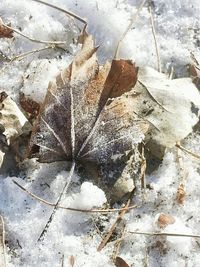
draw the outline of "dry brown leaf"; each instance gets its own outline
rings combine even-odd
[[[29,134],[31,130],[31,126],[30,124],[15,102],[4,92],[1,92],[0,95],[0,168],[2,165],[4,160],[4,156],[7,152],[9,146],[14,144],[16,142],[17,138],[23,134],[27,135],[28,134]]]
[[[58,75],[55,81],[49,84],[48,91],[41,109],[37,123],[35,125],[30,144],[30,154],[38,156],[40,162],[50,162],[64,160],[74,161],[83,163],[88,162],[94,162],[101,165],[113,162],[113,156],[118,155],[123,156],[141,141],[143,135],[146,131],[148,127],[148,123],[140,119],[135,115],[133,106],[128,96],[129,93],[137,81],[137,69],[131,61],[127,60],[113,60],[111,64],[107,63],[102,67],[99,67],[95,53],[98,48],[94,47],[92,36],[87,36],[84,40],[82,48],[68,68]]]
[[[185,187],[183,184],[180,184],[177,191],[176,199],[179,204],[183,204],[185,200],[186,196]]]
[[[2,19],[0,17],[0,38],[12,38],[13,36],[13,30],[9,29],[6,27],[5,26]],[[9,26],[11,26],[10,22],[8,25]]]
[[[115,263],[116,267],[129,267],[129,266],[122,258],[118,256],[119,257],[116,257]]]
[[[165,228],[167,225],[172,224],[176,221],[175,220],[174,217],[168,214],[161,213],[158,218],[157,223],[160,228]]]
[[[20,95],[20,99],[19,99],[21,107],[29,114],[30,114],[30,119],[36,118],[37,117],[39,113],[40,105],[35,101],[25,96],[24,93],[21,93]]]
[[[193,82],[200,91],[200,67],[199,65],[197,66],[191,64],[190,63],[188,67],[189,69],[189,73],[193,80]]]

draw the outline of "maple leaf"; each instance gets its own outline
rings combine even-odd
[[[124,155],[126,151],[130,151],[136,143],[141,141],[141,136],[148,128],[147,123],[140,119],[134,114],[133,106],[128,96],[128,94],[134,86],[137,80],[137,69],[131,61],[127,60],[113,60],[111,64],[107,63],[101,68],[98,64],[96,54],[97,47],[94,47],[92,36],[87,35],[84,39],[82,48],[68,68],[59,74],[54,82],[49,83],[48,90],[37,121],[35,125],[30,143],[30,153],[38,157],[40,162],[50,162],[64,160],[84,162],[89,161],[99,164],[111,162],[114,155]]]
[[[0,38],[12,38],[13,36],[13,30],[10,29],[5,26],[2,19],[0,17]],[[11,26],[11,24],[8,24],[8,26]]]

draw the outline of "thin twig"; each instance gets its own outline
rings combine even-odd
[[[174,145],[177,147],[188,154],[199,160],[200,160],[200,155],[197,154],[187,149],[181,145],[179,144]]]
[[[200,238],[200,235],[186,234],[179,233],[175,233],[159,232],[146,232],[134,231],[130,231],[126,233],[141,235],[154,236],[167,236],[182,237],[198,238]]]
[[[72,12],[59,7],[49,3],[39,0],[32,0],[32,1],[43,4],[50,7],[62,12],[78,20],[84,24],[87,25],[87,21],[79,16]]]
[[[136,205],[129,206],[128,208],[125,207],[123,208],[104,209],[93,209],[87,210],[89,209],[84,209],[72,208],[59,205],[57,207],[58,209],[62,209],[71,211],[87,213],[105,213],[116,212],[120,212],[124,210],[130,210],[137,207],[136,206]],[[40,202],[46,205],[53,207],[57,204],[49,202],[39,197],[28,190],[18,183],[17,181],[13,180],[12,180],[15,185],[17,186],[31,197]]]
[[[108,232],[103,239],[97,249],[97,251],[101,251],[106,245],[113,233],[118,224],[122,221],[124,216],[127,211],[133,196],[134,191],[134,189],[131,193],[129,198],[125,206],[125,209],[123,211],[119,212],[119,214],[116,220],[111,227]]]
[[[126,226],[124,223],[123,228],[121,232],[121,236],[114,245],[114,249],[112,257],[112,259],[115,263],[116,258],[119,254],[120,247],[123,240],[124,240],[125,234]]]
[[[11,58],[10,59],[11,63],[12,62],[16,60],[21,60],[30,55],[33,54],[49,49],[55,49],[55,45],[52,45],[48,46],[41,48],[25,52],[25,53],[20,54],[16,55]]]
[[[125,31],[120,38],[117,45],[114,56],[114,59],[118,59],[118,55],[123,41],[126,35],[131,28],[132,26],[136,21],[140,12],[142,9],[146,1],[147,0],[142,0],[138,8],[136,14],[135,12],[128,26]]]
[[[144,155],[144,145],[142,144],[141,160],[141,172],[140,170],[141,174],[141,188],[144,189],[146,188],[146,183],[145,174],[147,165],[146,164],[146,159]]]
[[[9,29],[25,38],[29,40],[30,41],[38,43],[48,44],[57,45],[66,44],[66,42],[62,41],[53,41],[39,40],[28,36],[24,34],[20,31],[9,26],[3,23],[3,26]]]
[[[0,258],[0,266],[2,267],[6,267],[6,253],[5,238],[5,229],[4,220],[2,216],[0,214],[0,229],[1,227],[0,232],[0,255],[1,253]]]
[[[153,36],[155,45],[157,60],[157,67],[159,72],[162,72],[161,65],[161,60],[160,55],[159,48],[156,35],[155,26],[153,14],[152,9],[151,3],[149,3],[148,8],[150,16],[151,26]]]

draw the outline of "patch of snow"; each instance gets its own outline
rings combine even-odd
[[[100,252],[96,249],[101,241],[101,228],[108,230],[116,218],[116,214],[102,215],[59,210],[56,215],[43,241],[36,242],[53,209],[44,205],[31,198],[13,184],[13,179],[39,196],[51,202],[56,202],[61,188],[66,181],[67,174],[67,163],[40,164],[32,160],[28,160],[24,165],[24,173],[20,173],[17,177],[0,176],[0,213],[5,218],[7,248],[8,252],[7,267],[47,267],[52,266],[59,267],[64,254],[64,266],[69,266],[69,258],[72,254],[75,258],[75,266],[86,266],[111,267],[115,264],[109,259],[113,251],[113,243],[107,245],[105,249]],[[29,0],[1,0],[0,5],[0,15],[6,24],[10,22],[14,28],[33,38],[43,40],[66,41],[65,45],[32,54],[20,60],[9,62],[2,59],[0,63],[0,89],[17,101],[20,90],[37,101],[42,101],[49,82],[58,72],[69,65],[77,49],[73,42],[79,31],[77,25],[82,29],[82,23],[69,19],[66,15],[52,9]],[[135,209],[125,215],[127,231],[134,231],[153,232],[158,230],[155,224],[155,218],[158,213],[170,214],[176,218],[176,222],[166,227],[165,231],[181,233],[200,234],[199,167],[199,162],[195,161],[189,156],[183,154],[183,161],[188,174],[186,185],[186,199],[183,205],[176,204],[176,194],[181,178],[178,171],[176,155],[176,149],[172,148],[165,155],[161,165],[151,174],[145,178],[149,186],[145,191],[137,189],[137,193],[134,200],[137,205]],[[190,60],[190,51],[199,59],[199,36],[200,6],[198,0],[160,0],[154,1],[155,23],[163,69],[166,73],[174,65],[176,75],[185,76],[185,66]],[[98,55],[102,63],[113,57],[119,38],[124,31],[137,8],[140,1],[136,0],[112,0],[108,1],[84,0],[55,0],[50,2],[70,10],[87,19],[89,31],[95,36],[96,44],[100,44]],[[146,258],[150,267],[186,266],[195,267],[199,266],[200,259],[198,241],[193,238],[177,237],[155,237],[126,233],[119,253],[129,264],[138,267],[143,266]],[[156,68],[157,64],[155,49],[150,23],[149,13],[146,7],[142,11],[136,23],[125,37],[120,52],[120,56],[132,59],[140,66],[150,66]],[[85,182],[81,185],[81,177],[74,176],[70,190],[63,198],[62,205],[69,207],[85,208],[101,207],[106,201],[104,192],[92,183]],[[15,33],[13,39],[0,39],[0,52],[11,59],[17,55],[37,49],[43,48],[47,45],[29,41]],[[184,146],[193,151],[200,154],[200,135],[198,132],[189,136],[184,142]]]

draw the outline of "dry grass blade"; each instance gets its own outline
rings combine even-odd
[[[121,212],[125,210],[130,210],[137,207],[136,206],[136,205],[129,206],[128,208],[125,207],[123,208],[104,209],[89,209],[91,210],[83,209],[79,209],[67,207],[59,205],[58,204],[57,208],[71,211],[87,213],[100,213],[117,212]],[[32,193],[17,182],[14,180],[13,179],[13,183],[26,193],[31,197],[40,202],[46,205],[53,207],[57,204],[49,202],[43,199]]]
[[[136,21],[140,12],[142,9],[146,1],[147,0],[142,0],[138,8],[136,13],[133,16],[128,26],[125,31],[122,35],[118,42],[117,47],[115,51],[115,53],[114,58],[117,59],[118,57],[119,51],[121,47],[123,41],[126,35],[131,28],[132,26]]]
[[[0,214],[0,267],[6,267],[6,253],[5,238],[5,233],[4,220],[2,216]]]
[[[55,45],[51,45],[37,49],[32,50],[27,52],[16,55],[9,59],[9,61],[12,61],[10,62],[17,60],[22,60],[26,57],[33,54],[43,51],[50,49],[55,49]]]
[[[155,26],[153,14],[152,9],[152,4],[150,0],[149,2],[148,9],[150,14],[151,26],[153,36],[155,44],[156,53],[157,59],[157,67],[159,72],[162,72],[161,65],[161,61],[160,57],[159,48],[156,35]]]
[[[9,30],[14,32],[20,35],[28,40],[32,42],[39,43],[47,44],[56,45],[66,44],[66,42],[62,41],[53,41],[39,40],[28,36],[24,34],[18,30],[13,28],[10,26],[3,24],[2,25]]]
[[[127,233],[140,235],[155,236],[167,236],[182,237],[198,238],[200,238],[200,235],[186,234],[179,233],[175,233],[159,232],[146,232],[134,231],[130,231]]]
[[[176,148],[177,147],[188,154],[197,159],[198,159],[199,162],[200,159],[200,155],[197,154],[187,149],[179,144],[176,144]]]
[[[62,12],[68,15],[69,16],[70,16],[76,19],[85,24],[85,26],[87,25],[87,21],[74,13],[66,10],[54,5],[43,1],[37,0],[32,0],[32,1],[43,4],[50,7]]]
[[[119,212],[119,214],[116,220],[113,224],[110,229],[101,242],[97,249],[97,251],[101,251],[106,245],[112,235],[118,224],[122,221],[124,216],[127,211],[133,196],[134,191],[134,189],[131,193],[129,198],[125,206],[125,209],[123,211]]]

